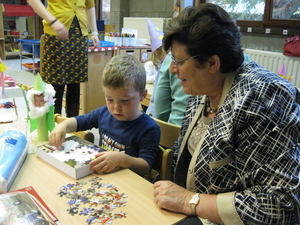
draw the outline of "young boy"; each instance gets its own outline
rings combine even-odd
[[[139,110],[139,104],[147,96],[147,90],[145,89],[146,81],[146,74],[143,65],[133,56],[127,54],[113,57],[104,68],[102,80],[102,84],[106,100],[106,106],[101,107],[93,111],[88,114],[70,118],[57,125],[50,135],[50,144],[60,148],[66,134],[71,132],[87,130],[98,127],[100,136],[100,146],[108,151],[97,154],[95,159],[90,163],[92,171],[99,173],[108,173],[119,167],[128,168],[141,175],[147,174],[151,169],[155,163],[157,156],[160,137],[160,128],[153,119]]]

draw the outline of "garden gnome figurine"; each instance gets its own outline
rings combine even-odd
[[[50,132],[55,128],[54,113],[54,99],[55,91],[52,85],[44,83],[39,73],[38,75],[37,73],[33,89],[28,90],[27,94],[27,98],[29,106],[30,132],[32,132],[37,129],[38,137],[38,141],[48,141],[49,135],[49,130]]]

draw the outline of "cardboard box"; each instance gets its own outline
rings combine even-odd
[[[93,159],[94,155],[105,150],[97,146],[92,143],[80,138],[76,136],[73,136],[65,139],[67,140],[63,143],[64,149],[60,150],[56,150],[54,146],[48,145],[37,146],[37,153],[38,157],[60,170],[75,179],[79,179],[93,173],[94,172],[90,170],[89,161]]]
[[[115,25],[113,24],[105,24],[104,27],[105,32],[116,32],[115,27],[114,29]]]

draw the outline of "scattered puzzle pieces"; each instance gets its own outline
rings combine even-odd
[[[102,178],[98,177],[94,177],[91,179],[87,181],[89,182],[83,181],[77,182],[74,184],[69,184],[62,186],[59,190],[58,194],[59,196],[68,198],[67,204],[70,206],[67,210],[72,216],[76,214],[88,217],[86,220],[87,224],[91,224],[98,223],[103,225],[108,224],[112,224],[115,219],[119,219],[126,218],[126,213],[119,210],[119,208],[126,205],[126,201],[124,199],[128,197],[123,193],[119,193],[117,187],[111,184],[102,183]]]

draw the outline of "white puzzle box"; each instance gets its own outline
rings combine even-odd
[[[61,148],[63,149],[59,150],[49,144],[43,145],[37,147],[37,153],[38,157],[70,176],[75,179],[79,179],[93,173],[90,169],[89,162],[94,159],[96,154],[100,152],[107,151],[97,146],[92,143],[80,138],[76,136],[67,137]]]

